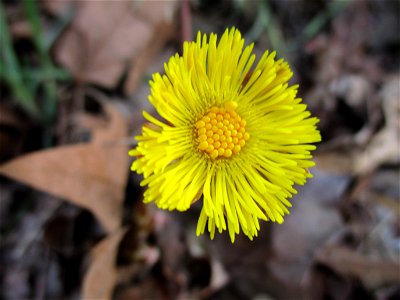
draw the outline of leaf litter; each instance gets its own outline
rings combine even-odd
[[[301,93],[310,108],[321,120],[319,125],[324,136],[316,154],[317,167],[312,170],[314,177],[294,198],[293,211],[282,226],[263,224],[262,235],[252,243],[239,237],[233,248],[227,238],[221,235],[211,242],[203,237],[194,237],[194,222],[200,210],[195,206],[184,216],[157,210],[153,206],[141,204],[140,178],[128,173],[127,142],[128,132],[139,132],[140,108],[146,107],[148,85],[143,79],[143,73],[163,70],[159,62],[179,50],[171,41],[178,40],[177,12],[179,1],[153,2],[137,1],[99,2],[41,1],[41,8],[53,17],[62,16],[68,8],[76,11],[71,23],[57,41],[53,52],[55,59],[71,72],[74,80],[73,86],[64,87],[74,95],[92,83],[110,95],[100,102],[101,117],[83,112],[81,99],[66,103],[74,108],[63,117],[79,125],[79,133],[88,132],[92,138],[89,142],[55,147],[23,155],[26,129],[19,126],[10,109],[1,110],[0,126],[8,128],[0,138],[7,143],[0,173],[44,192],[44,194],[3,178],[0,187],[2,199],[1,226],[7,244],[1,246],[4,278],[1,295],[6,299],[40,298],[163,299],[323,299],[397,299],[400,295],[398,271],[399,238],[400,234],[398,179],[398,132],[399,71],[394,50],[400,43],[393,35],[385,34],[385,28],[393,28],[398,16],[395,3],[380,3],[369,1],[352,1],[332,19],[328,19],[316,33],[300,43],[297,52],[290,55],[302,89]],[[209,7],[199,2],[189,2],[194,28],[218,32],[231,21],[244,29],[253,26],[255,9],[247,4],[213,3]],[[269,8],[282,31],[282,43],[297,35],[312,17],[327,9],[323,3],[308,4],[301,0],[295,6],[272,4]],[[261,35],[254,49],[259,52],[271,47]],[[21,132],[14,144],[10,142],[9,129]],[[120,106],[115,100],[122,95],[134,95]],[[67,135],[68,126],[62,127],[58,134]]]
[[[69,145],[37,152],[25,155],[0,166],[0,174],[4,175],[61,198],[70,201],[74,204],[90,210],[94,213],[106,230],[110,232],[117,229],[120,225],[122,214],[122,205],[127,177],[128,158],[126,154],[129,146],[120,142],[127,137],[127,130],[126,123],[111,104],[104,103],[104,108],[110,119],[107,128],[94,131],[92,142],[84,144]]]
[[[103,1],[83,1],[77,3],[77,12],[71,24],[56,46],[55,53],[56,58],[61,64],[69,69],[78,83],[93,83],[108,88],[115,88],[128,64],[131,65],[126,86],[126,92],[132,92],[146,64],[150,59],[168,39],[171,34],[176,8],[176,1],[157,2]]]

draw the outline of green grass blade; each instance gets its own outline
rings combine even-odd
[[[0,56],[1,60],[0,71],[0,75],[10,87],[17,103],[22,107],[30,114],[35,117],[39,117],[39,112],[34,100],[33,96],[24,84],[21,74],[21,68],[14,51],[9,33],[9,29],[6,20],[5,14],[2,3],[0,3],[0,43],[1,47]]]

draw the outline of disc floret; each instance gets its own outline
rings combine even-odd
[[[240,117],[238,113],[235,110],[237,106],[236,102],[231,101],[226,103],[225,103],[223,107],[214,106],[209,109],[203,117],[196,122],[195,126],[196,135],[198,144],[197,148],[202,152],[214,159],[223,158],[228,158],[235,154],[239,153],[245,145],[250,136],[248,132],[246,132],[246,121]]]

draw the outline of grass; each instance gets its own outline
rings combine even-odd
[[[1,60],[0,73],[1,78],[8,84],[14,95],[16,102],[31,115],[36,118],[40,117],[40,113],[33,96],[30,92],[23,80],[22,69],[13,48],[8,26],[6,21],[5,14],[2,3],[0,3],[0,42],[1,46],[0,57]]]
[[[32,38],[39,61],[39,67],[34,67],[19,60],[14,50],[12,40],[7,22],[3,5],[0,2],[0,26],[1,58],[0,76],[9,87],[15,103],[21,107],[35,119],[44,124],[53,125],[56,119],[57,107],[57,81],[70,79],[69,75],[65,70],[58,68],[54,65],[50,54],[50,50],[54,42],[71,19],[68,15],[53,26],[47,35],[43,32],[40,20],[40,13],[38,7],[37,1],[23,0],[23,8],[32,33]],[[38,97],[41,100],[39,105]]]
[[[276,50],[279,57],[287,57],[288,54],[298,50],[303,45],[305,41],[310,40],[323,30],[324,26],[332,19],[346,8],[349,3],[349,0],[333,0],[328,3],[325,9],[320,12],[310,20],[310,21],[304,28],[300,36],[285,40],[281,27],[271,8],[268,0],[260,0],[258,3],[258,13],[256,19],[246,37],[246,40],[250,41],[257,41],[262,34],[266,34],[272,49]],[[291,0],[286,0],[290,6]]]

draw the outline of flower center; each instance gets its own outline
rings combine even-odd
[[[196,129],[198,144],[198,149],[208,154],[212,159],[216,159],[222,157],[228,158],[235,154],[239,153],[249,138],[249,133],[245,130],[246,122],[236,113],[235,108],[238,106],[236,102],[231,101],[227,103],[222,107],[213,106],[201,119],[197,121],[195,125]]]

